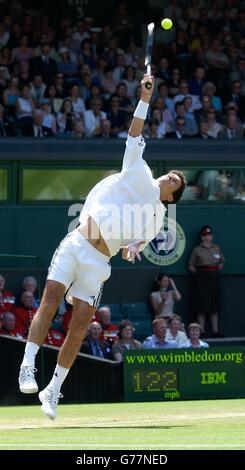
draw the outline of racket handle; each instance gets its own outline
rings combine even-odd
[[[148,82],[146,82],[145,85],[146,89],[150,90],[152,87],[152,83]]]
[[[148,75],[151,75],[151,64],[147,64],[146,70]],[[146,89],[150,90],[152,87],[152,83],[150,82],[146,82],[145,86],[146,88]]]

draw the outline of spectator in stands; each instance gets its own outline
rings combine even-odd
[[[94,321],[93,321],[88,328],[87,338],[83,341],[80,351],[83,353],[96,357],[101,358],[109,359],[110,357],[110,348],[107,342],[99,339],[102,332],[102,328],[100,324],[98,322]]]
[[[13,311],[15,308],[15,298],[14,294],[10,291],[5,290],[5,287],[6,281],[4,276],[0,274],[0,312],[9,311]]]
[[[70,99],[65,99],[63,103],[59,113],[58,112],[57,118],[58,130],[60,134],[71,135],[73,128],[73,123],[75,120],[75,115],[72,104]]]
[[[43,128],[47,129],[46,135],[49,136],[55,135],[57,132],[57,123],[55,115],[51,112],[51,105],[48,99],[43,97],[40,101],[40,105],[43,117],[42,122],[42,124]]]
[[[199,235],[201,242],[192,252],[189,262],[189,268],[191,272],[195,274],[196,280],[196,291],[198,306],[198,322],[200,322],[202,334],[205,332],[205,321],[207,316],[210,316],[213,337],[219,337],[220,335],[218,331],[218,314],[221,309],[221,294],[219,274],[220,270],[223,268],[225,260],[222,252],[219,246],[212,243],[213,241],[213,233],[211,228],[209,225],[205,225],[199,230]]]
[[[24,136],[28,128],[31,126],[32,122],[33,113],[35,109],[35,105],[32,98],[30,94],[30,89],[28,85],[24,85],[22,89],[20,97],[17,98],[16,105],[16,111],[18,123],[19,128],[22,130]]]
[[[208,136],[214,139],[217,139],[219,134],[222,130],[223,126],[216,120],[216,109],[211,107],[210,109],[206,111],[206,118],[208,125]]]
[[[230,140],[234,139],[239,140],[244,138],[244,131],[243,127],[239,124],[238,118],[234,115],[232,114],[227,115],[226,124],[223,129],[223,130],[220,131],[218,135],[218,139],[229,140]]]
[[[97,137],[105,139],[113,137],[115,137],[111,130],[111,124],[110,120],[106,119],[102,119],[101,122],[100,126],[101,128],[101,132],[97,135],[95,136]]]
[[[180,69],[176,68],[174,68],[171,72],[171,76],[169,82],[168,81],[169,94],[170,98],[174,98],[180,91],[180,87],[179,89],[181,76],[180,71]]]
[[[157,277],[155,282],[156,286],[155,291],[150,294],[150,300],[154,315],[154,318],[164,318],[167,320],[173,316],[174,310],[174,302],[181,300],[181,295],[176,286],[174,280],[164,273],[160,273]]]
[[[195,118],[194,113],[192,109],[192,100],[191,96],[188,96],[183,99],[183,104],[185,111],[184,119],[189,121],[189,130],[190,134],[192,137],[196,135],[198,131],[198,128],[197,123]]]
[[[119,138],[121,138],[126,139],[128,134],[128,133],[132,120],[130,116],[127,116],[125,122],[125,124],[123,130],[118,133],[117,136]]]
[[[63,99],[58,97],[58,92],[55,85],[51,85],[49,86],[48,86],[45,92],[44,97],[48,99],[50,104],[52,113],[56,115],[60,110],[62,106],[63,102]]]
[[[166,339],[169,340],[174,340],[177,344],[177,348],[182,347],[186,344],[187,340],[187,337],[184,331],[182,331],[182,324],[181,317],[178,315],[174,315],[169,319],[168,323],[168,327],[166,335]]]
[[[210,136],[208,130],[209,132],[209,126],[207,120],[201,120],[199,126],[199,132],[194,136],[195,138],[208,139],[212,139],[214,138]]]
[[[34,296],[32,292],[30,292],[26,291],[22,293],[21,298],[21,302],[22,306],[21,307],[17,307],[15,311],[16,317],[16,325],[18,329],[22,332],[22,337],[27,337],[30,325],[35,314],[37,310],[37,308],[33,308],[34,298]]]
[[[117,96],[113,96],[110,101],[109,106],[108,119],[110,120],[111,124],[111,131],[114,136],[117,136],[118,133],[122,131],[125,124],[127,114],[121,110],[119,109],[120,103],[119,99]]]
[[[136,77],[135,68],[129,65],[129,66],[126,67],[123,78],[122,83],[125,83],[127,90],[126,94],[127,96],[130,100],[134,97],[136,89],[139,85],[139,83],[136,79]]]
[[[202,93],[202,88],[206,81],[205,78],[205,68],[200,66],[196,68],[194,72],[194,78],[191,78],[188,82],[189,87],[189,91],[191,95],[196,95],[199,97],[201,97]]]
[[[42,44],[41,49],[41,55],[37,57],[35,57],[30,60],[30,64],[32,76],[39,75],[41,75],[43,79],[46,84],[50,84],[54,79],[57,73],[57,65],[54,59],[50,58],[50,51],[51,47],[49,42],[47,42]]]
[[[127,88],[125,84],[125,83],[120,82],[122,83],[119,83],[116,89],[116,93],[112,96],[117,96],[119,99],[119,104],[120,102],[119,109],[122,111],[126,113],[131,113],[133,109],[133,107],[131,101],[128,99],[127,94]]]
[[[166,124],[170,124],[172,122],[173,118],[173,113],[167,108],[165,100],[161,97],[157,96],[153,102],[152,106],[151,117],[153,119],[157,119],[162,123],[165,125],[163,126],[165,130],[164,135],[166,132]]]
[[[133,326],[129,320],[124,320],[119,324],[118,329],[118,335],[119,339],[114,342],[112,348],[111,352],[114,360],[120,362],[122,362],[123,358],[123,355],[126,350],[135,349],[141,348],[141,343],[133,338],[133,334],[135,330]]]
[[[188,82],[185,80],[181,80],[179,86],[179,92],[178,94],[174,96],[173,100],[175,104],[179,102],[183,102],[184,99],[188,97],[192,99],[190,110],[192,112],[201,108],[201,104],[199,99],[198,96],[194,95],[191,95],[189,92]]]
[[[11,118],[6,114],[4,112],[4,108],[0,103],[0,137],[14,136],[15,135],[15,131],[12,121],[11,123]]]
[[[79,58],[82,57],[84,63],[89,65],[91,69],[95,69],[96,67],[96,57],[92,49],[92,44],[90,39],[89,38],[85,38],[81,43],[81,54]]]
[[[79,91],[78,86],[74,85],[71,88],[69,98],[72,104],[73,111],[75,116],[75,119],[79,119],[83,117],[85,110],[84,100],[79,96]]]
[[[7,68],[5,66],[1,66],[0,69],[0,94],[1,96],[3,92],[7,86],[7,83],[10,77]]]
[[[30,85],[30,94],[36,106],[39,106],[41,101],[44,97],[45,92],[46,88],[46,84],[44,83],[41,75],[35,75]]]
[[[211,97],[208,95],[202,95],[202,96],[200,99],[200,100],[202,107],[194,112],[194,115],[197,123],[200,123],[201,121],[206,119],[206,113],[212,106],[211,101]]]
[[[172,99],[168,96],[169,94],[169,90],[166,82],[160,82],[157,88],[157,93],[158,91],[157,97],[161,97],[166,107],[173,117],[174,113],[174,104],[173,99]],[[153,105],[154,107],[154,103],[153,101]]]
[[[18,79],[17,77],[12,77],[8,83],[8,87],[4,89],[3,96],[3,103],[6,110],[9,116],[15,116],[15,107],[17,100],[20,95]]]
[[[122,81],[125,69],[125,55],[123,54],[118,54],[117,57],[117,61],[116,66],[113,70],[112,76],[115,83],[117,84]],[[103,58],[102,60],[104,60]],[[106,63],[105,64],[106,66]]]
[[[241,83],[242,93],[244,96],[245,78],[245,56],[237,59],[237,65],[235,70],[231,71],[230,76],[230,81],[233,82],[239,81]]]
[[[166,339],[167,329],[167,323],[165,319],[163,318],[155,318],[152,323],[153,331],[153,335],[146,338],[141,346],[145,349],[158,349],[177,348],[177,344],[174,340],[170,340],[172,341]]]
[[[161,57],[159,64],[157,73],[157,77],[158,77],[164,81],[166,82],[170,79],[169,62],[167,58],[165,57]],[[159,92],[159,89],[158,90]]]
[[[104,73],[105,73],[105,77],[101,79],[101,83],[103,90],[103,96],[105,99],[109,99],[111,95],[115,93],[117,84],[119,82],[116,82],[113,78],[113,68],[108,66],[107,68],[106,66]]]
[[[40,302],[38,296],[37,281],[35,277],[31,276],[27,276],[23,279],[22,284],[23,291],[30,292],[32,293],[34,297],[33,300],[33,308],[38,308]]]
[[[185,139],[189,137],[186,133],[185,135],[185,121],[183,118],[177,117],[174,122],[175,124],[175,130],[171,132],[167,132],[166,134],[166,138],[179,139],[177,140]]]
[[[23,136],[30,137],[40,138],[47,137],[51,137],[53,136],[53,132],[50,128],[43,125],[43,120],[44,116],[42,110],[38,109],[36,109],[33,114],[33,117],[30,123],[26,123],[22,130],[22,132]]]
[[[226,97],[226,104],[231,102],[235,103],[238,109],[238,117],[243,121],[245,117],[245,97],[241,92],[241,84],[239,80],[232,82],[230,87],[230,91]]]
[[[64,80],[64,76],[62,73],[58,73],[55,78],[54,82],[53,82],[55,87],[57,91],[57,98],[63,99],[67,97],[68,94],[67,87]]]
[[[158,119],[157,118],[153,118],[153,119],[149,121],[147,125],[145,127],[144,132],[143,134],[145,138],[158,139],[164,138],[165,137],[166,129],[166,124],[162,122]],[[160,112],[161,111],[157,110],[155,111],[159,111]]]
[[[190,106],[188,106],[188,112],[185,107],[183,102],[177,102],[175,105],[176,118],[181,118],[181,120],[184,120],[184,126],[183,130],[179,125],[178,130],[180,135],[182,135],[182,133],[187,136],[191,136],[197,133],[197,126],[196,121],[194,117],[194,115],[189,114],[189,117],[187,113],[190,113]],[[176,119],[171,123],[172,128],[177,130],[177,126]],[[177,136],[179,135],[177,134],[176,134],[175,138],[182,138]]]
[[[216,91],[216,87],[215,84],[209,81],[205,83],[202,89],[203,96],[204,95],[208,95],[209,96],[211,100],[211,104],[216,110],[220,112],[222,109],[222,103],[220,97],[215,95]]]
[[[99,339],[107,341],[110,345],[110,348],[116,339],[118,339],[118,326],[112,324],[111,317],[111,312],[109,307],[108,306],[104,306],[100,308],[99,308],[96,315],[100,324],[102,328],[102,331]]]
[[[32,47],[29,47],[29,42],[28,37],[25,35],[21,37],[19,47],[13,49],[12,54],[12,62],[14,62],[18,64],[23,61],[27,61],[28,62],[34,55],[34,51]]]
[[[212,41],[211,47],[206,54],[206,62],[208,66],[207,75],[212,82],[219,86],[223,84],[229,72],[229,60],[227,56],[222,49],[222,43],[218,38],[214,38],[213,43]]]
[[[7,45],[9,41],[10,37],[10,33],[6,30],[6,27],[3,21],[1,21],[0,24],[0,49],[1,49]]]
[[[0,335],[7,335],[15,337],[22,338],[22,329],[19,329],[16,325],[16,318],[14,313],[12,312],[6,312],[2,313],[2,314],[0,330]]]
[[[78,81],[76,80],[77,74],[77,64],[71,61],[69,51],[66,47],[62,47],[59,51],[60,59],[58,63],[58,73],[62,73],[64,77],[67,84],[74,84]]]
[[[88,137],[96,136],[101,133],[102,129],[101,128],[101,121],[105,119],[106,119],[107,116],[105,112],[101,111],[102,105],[102,101],[99,97],[97,98],[92,98],[91,103],[91,109],[87,111],[84,112],[84,116],[85,132]]]
[[[79,119],[73,122],[73,126],[72,137],[81,139],[85,137],[84,124],[82,119]]]
[[[198,323],[190,323],[187,328],[188,334],[189,339],[187,339],[186,343],[180,347],[191,348],[208,348],[209,344],[208,343],[201,340],[200,341],[200,337],[202,329],[200,324]]]
[[[132,67],[137,68],[138,66],[138,64],[139,56],[141,52],[140,48],[138,48],[135,41],[133,40],[131,40],[128,44],[125,55],[125,62],[126,66],[131,65]]]
[[[29,62],[25,61],[21,61],[18,68],[19,70],[17,74],[18,81],[20,89],[21,89],[25,86],[29,86],[32,77],[31,74],[30,70],[30,66]]]

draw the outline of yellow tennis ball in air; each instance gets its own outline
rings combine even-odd
[[[171,19],[169,18],[165,18],[161,21],[161,25],[163,29],[168,30],[172,28],[173,24]]]

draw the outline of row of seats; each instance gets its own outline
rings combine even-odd
[[[111,311],[113,323],[120,321],[124,319],[129,319],[130,321],[139,320],[151,320],[151,313],[147,303],[143,302],[138,302],[136,303],[112,303],[106,304],[110,309]]]
[[[150,310],[148,306],[145,302],[138,302],[136,303],[113,303],[107,304],[111,311],[113,324],[118,323],[125,319],[129,319],[134,326],[135,330],[135,338],[142,341],[151,334],[151,314]]]

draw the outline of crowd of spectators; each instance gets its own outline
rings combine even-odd
[[[93,18],[88,17],[75,21],[66,16],[60,19],[59,26],[54,30],[51,17],[45,15],[41,16],[23,8],[20,2],[15,0],[6,4],[5,13],[0,19],[0,136],[31,136],[36,138],[58,136],[117,138],[125,138],[132,113],[139,96],[139,85],[144,73],[144,35],[139,45],[133,23],[125,2],[119,2],[114,16],[108,19],[108,24],[93,24]],[[159,17],[171,17],[175,26],[170,32],[162,31],[157,22],[152,70],[156,78],[156,86],[144,132],[145,138],[161,138],[243,139],[245,120],[245,14],[244,1],[192,0],[180,3],[185,7],[179,7],[177,0],[171,0]]]
[[[81,346],[80,352],[99,358],[109,359],[121,362],[125,351],[129,349],[152,348],[164,349],[171,348],[208,347],[208,344],[203,342],[199,339],[202,332],[201,325],[197,323],[188,325],[189,339],[187,336],[184,325],[180,316],[169,312],[168,316],[160,315],[153,316],[152,327],[153,334],[144,339],[142,343],[137,339],[137,327],[127,318],[115,324],[109,306],[103,306],[97,310],[88,329],[86,337]],[[5,288],[6,280],[0,273],[0,335],[9,336],[19,339],[27,339],[30,325],[38,308],[39,302],[37,295],[37,282],[34,277],[28,276],[23,279],[20,293],[16,295]],[[65,303],[61,303],[47,334],[44,344],[57,347],[61,347],[67,335],[72,314],[72,307]],[[172,281],[169,293],[173,289],[174,281]]]

